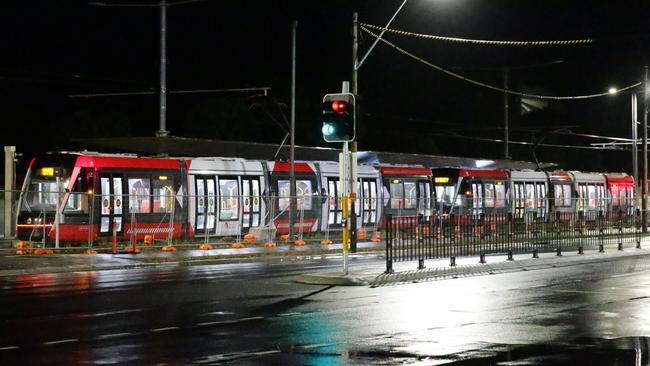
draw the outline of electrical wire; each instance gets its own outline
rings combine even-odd
[[[409,36],[440,41],[486,45],[509,46],[552,46],[563,45],[582,44],[595,43],[594,39],[581,39],[559,40],[526,41],[487,40],[458,38],[454,37],[448,37],[410,32],[408,31],[392,29],[366,23],[360,23],[360,26],[404,36]]]
[[[379,38],[379,36],[362,25],[361,29],[399,52],[411,58],[448,75],[466,82],[489,89],[512,95],[536,99],[559,100],[568,100],[587,99],[601,97],[611,95],[610,91],[585,95],[567,96],[562,96],[540,95],[521,92],[506,89],[485,83],[466,77],[425,60],[383,38]],[[616,90],[619,92],[634,88],[641,85],[641,82],[638,82]]]
[[[545,147],[566,148],[571,149],[594,150],[607,150],[622,151],[626,151],[627,149],[605,147],[589,146],[564,145],[556,144],[549,144],[539,143],[520,141],[515,141],[509,140],[508,144],[524,145]],[[498,143],[502,143],[505,141],[501,139],[494,139],[478,137],[466,136],[453,134],[433,133],[429,135],[472,140],[492,142]]]

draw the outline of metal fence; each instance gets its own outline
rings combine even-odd
[[[564,251],[574,250],[581,254],[585,248],[597,248],[602,252],[606,244],[617,243],[620,250],[625,244],[640,247],[641,237],[647,233],[642,233],[639,212],[634,212],[630,215],[623,211],[603,211],[553,212],[540,216],[537,212],[529,212],[518,216],[511,213],[468,213],[463,215],[399,216],[387,215],[385,220],[386,238],[386,273],[393,272],[393,262],[418,261],[418,268],[423,270],[425,259],[449,258],[451,266],[455,265],[456,256],[480,256],[480,263],[485,263],[485,254],[507,254],[510,261],[514,253],[532,253],[535,258],[540,251],[556,251],[558,256]]]

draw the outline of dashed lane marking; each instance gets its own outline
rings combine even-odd
[[[117,333],[105,335],[101,335],[96,338],[101,339],[115,338],[127,336],[134,334],[130,332],[124,332],[122,333]]]
[[[179,328],[178,326],[172,326],[170,327],[166,327],[150,329],[151,332],[162,332],[167,331],[180,329]]]
[[[4,347],[0,347],[0,351],[10,350],[17,349],[20,347],[18,346],[6,346]]]
[[[44,345],[53,345],[66,343],[70,343],[79,341],[78,339],[74,338],[70,339],[51,341],[41,343]]]
[[[243,318],[232,320],[217,321],[197,323],[196,325],[199,326],[222,325],[220,324],[234,324],[247,321],[258,320],[264,319],[264,317],[251,317],[247,318]]]

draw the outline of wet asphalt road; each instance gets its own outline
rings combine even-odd
[[[313,365],[364,364],[547,365],[556,364],[647,365],[650,330],[650,255],[582,265],[377,287],[337,287],[302,285],[292,281],[299,274],[329,267],[341,267],[338,259],[274,261],[182,267],[172,266],[138,269],[0,277],[0,314],[3,320],[0,335],[0,365],[19,365],[133,364],[138,365],[214,364]],[[378,257],[356,258],[352,266],[377,263]]]

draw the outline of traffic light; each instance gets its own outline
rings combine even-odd
[[[324,140],[328,142],[349,142],[354,140],[356,127],[356,111],[355,96],[350,93],[340,93],[336,94],[326,94],[323,99],[322,131]]]

